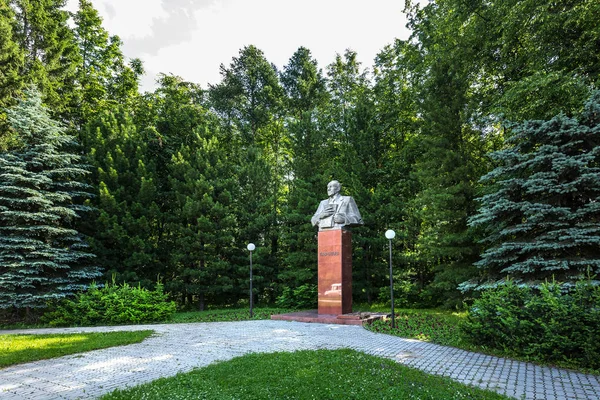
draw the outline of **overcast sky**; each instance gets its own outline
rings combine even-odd
[[[406,19],[402,12],[404,0],[145,0],[91,0],[103,18],[105,27],[111,35],[118,35],[124,43],[123,50],[126,57],[138,57],[142,59],[147,75],[142,81],[142,90],[153,90],[155,77],[160,72],[178,75],[189,81],[201,84],[205,89],[208,83],[220,82],[219,64],[229,65],[242,47],[252,44],[263,51],[267,59],[281,69],[300,46],[308,47],[322,70],[334,60],[336,52],[342,54],[348,47],[356,52],[364,67],[370,67],[376,54],[387,44],[392,43],[395,38],[407,39],[409,33],[405,27]],[[68,0],[68,10],[75,11],[78,6],[78,0]]]

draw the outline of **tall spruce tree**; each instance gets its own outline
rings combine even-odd
[[[311,226],[310,217],[324,194],[328,178],[323,175],[325,162],[324,144],[326,140],[324,134],[317,121],[319,110],[329,101],[324,78],[309,50],[301,47],[292,56],[281,75],[282,85],[286,94],[286,133],[289,138],[291,157],[287,167],[289,169],[287,185],[289,189],[283,217],[284,225],[283,245],[285,249],[282,268],[279,278],[282,284],[293,289],[304,284],[317,285],[317,244],[315,228]]]
[[[600,271],[600,92],[596,92],[586,104],[582,115],[577,119],[559,115],[548,121],[527,121],[512,128],[512,136],[507,141],[509,148],[492,153],[492,157],[501,165],[481,178],[484,183],[491,185],[493,191],[480,199],[482,206],[479,211],[470,221],[470,225],[482,227],[486,234],[486,240],[490,245],[476,264],[483,272],[481,279],[463,283],[461,287],[466,290],[471,288],[484,289],[510,278],[517,282],[533,286],[550,278],[569,285],[588,274],[597,275]]]
[[[237,232],[236,243],[254,242],[257,246],[255,273],[255,286],[258,292],[269,297],[267,301],[273,301],[280,256],[279,245],[281,204],[283,187],[282,182],[284,171],[282,167],[287,155],[286,138],[283,134],[282,111],[283,90],[280,85],[275,67],[266,60],[262,51],[254,46],[247,46],[240,50],[239,57],[234,57],[229,67],[221,66],[222,82],[211,87],[209,92],[212,107],[224,121],[224,142],[231,150],[232,158],[238,165],[236,175],[238,179],[239,191],[235,199],[239,228]],[[242,277],[247,268],[246,255],[241,253],[235,261]]]
[[[461,294],[456,287],[477,272],[472,265],[480,251],[477,241],[467,224],[468,218],[476,212],[475,196],[478,178],[486,172],[488,167],[485,153],[496,143],[497,129],[482,124],[480,112],[486,104],[479,94],[491,85],[485,80],[475,83],[477,79],[483,75],[478,64],[477,52],[481,43],[474,43],[475,37],[461,30],[460,16],[448,1],[431,2],[419,10],[413,9],[409,16],[409,25],[413,31],[411,38],[411,72],[413,84],[418,92],[419,134],[416,141],[422,153],[417,158],[413,171],[419,187],[416,195],[409,205],[413,219],[419,223],[413,255],[413,262],[418,271],[422,302],[437,306],[442,301],[452,307],[461,301]]]
[[[83,182],[88,172],[79,155],[74,152],[74,142],[57,123],[50,118],[47,110],[42,106],[40,93],[34,90],[27,90],[27,97],[8,113],[10,123],[20,136],[24,146],[17,151],[7,152],[0,155],[0,308],[14,308],[43,307],[48,300],[62,298],[86,287],[90,280],[100,275],[98,268],[89,263],[93,255],[87,251],[88,246],[77,228],[77,220],[81,213],[89,209],[82,204],[89,196],[90,186]]]
[[[73,16],[74,26],[73,31],[81,59],[76,66],[76,82],[79,89],[78,104],[71,111],[71,118],[77,127],[81,127],[84,123],[102,111],[117,104],[131,106],[131,101],[137,97],[138,81],[139,76],[143,73],[141,61],[134,59],[127,65],[121,49],[122,42],[118,36],[112,36],[102,27],[102,19],[90,0],[79,0],[79,9]]]

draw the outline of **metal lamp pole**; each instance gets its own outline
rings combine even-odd
[[[249,243],[247,246],[248,252],[249,250],[250,270],[250,304],[249,302],[250,308],[250,318],[254,317],[253,316],[253,289],[252,285],[253,281],[252,260],[252,253],[255,249],[255,245],[253,243]]]
[[[391,305],[392,325],[392,329],[395,329],[395,317],[394,304],[393,281],[392,258],[392,240],[395,236],[395,232],[392,230],[388,230],[384,233],[389,242],[389,271],[390,283]]]

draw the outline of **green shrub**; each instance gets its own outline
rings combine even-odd
[[[414,306],[417,302],[419,289],[418,289],[417,284],[408,279],[397,279],[393,281],[394,293],[394,302],[397,307],[407,307]],[[378,297],[378,301],[387,305],[391,305],[391,299],[390,286],[388,285],[379,288]]]
[[[311,284],[305,284],[293,289],[288,287],[284,288],[283,293],[277,298],[276,303],[278,307],[289,309],[317,309],[318,293],[317,285]]]
[[[585,368],[600,369],[600,342],[597,337],[600,330],[600,287],[592,285],[590,281],[583,281],[578,283],[569,291],[561,290],[561,286],[554,282],[541,285],[539,290],[518,286],[511,282],[498,288],[489,290],[483,293],[481,298],[475,301],[461,328],[468,338],[474,343],[500,349],[535,360],[566,363]]]
[[[85,292],[81,292],[71,299],[63,299],[53,310],[44,314],[42,320],[52,326],[77,326],[107,324],[108,325],[145,323],[165,321],[169,319],[177,309],[174,301],[169,301],[161,283],[157,283],[156,288],[151,290],[126,284],[119,285],[114,283],[100,287],[94,284]]]

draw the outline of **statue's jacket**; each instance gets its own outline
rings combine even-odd
[[[337,195],[332,202],[329,198],[320,202],[317,210],[313,216],[311,221],[314,226],[318,225],[320,230],[325,229],[338,229],[344,226],[354,226],[363,225],[363,221],[355,201],[352,196],[345,196]],[[318,217],[330,203],[336,205],[336,210],[333,216],[322,219]],[[345,222],[341,224],[334,222],[334,216],[343,217]]]

